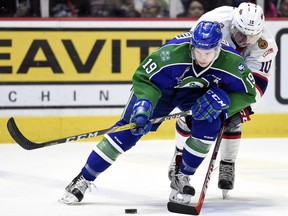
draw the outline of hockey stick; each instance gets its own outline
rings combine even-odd
[[[40,143],[36,143],[31,141],[24,136],[19,129],[13,117],[12,117],[8,120],[7,125],[7,127],[10,134],[13,139],[23,148],[27,150],[32,150],[45,147],[61,144],[61,143],[65,143],[94,137],[102,135],[108,133],[126,130],[135,128],[136,124],[132,123],[120,126],[116,126],[105,129],[90,132],[72,136],[58,139],[50,141]],[[150,122],[154,124],[162,122],[168,120],[170,120],[185,116],[191,114],[191,113],[190,109],[189,111],[182,112],[169,115],[161,117],[150,119]]]
[[[216,141],[215,145],[210,161],[206,175],[200,195],[198,201],[196,205],[187,205],[173,202],[169,202],[167,203],[167,207],[170,212],[185,214],[194,215],[199,215],[201,211],[204,201],[209,182],[210,182],[212,172],[213,172],[218,153],[224,130],[225,126],[223,125],[222,125]]]

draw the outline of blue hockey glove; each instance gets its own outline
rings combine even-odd
[[[192,108],[192,117],[197,120],[208,120],[210,123],[215,119],[222,113],[224,121],[227,117],[227,109],[229,108],[230,104],[230,100],[226,92],[221,89],[217,87],[213,88],[209,89],[205,94],[197,99],[197,104],[193,105]]]
[[[152,124],[149,120],[152,116],[153,111],[154,109],[153,105],[151,101],[147,99],[140,99],[134,104],[132,115],[131,113],[130,123],[134,123],[136,124],[136,128],[135,129],[131,129],[132,134],[135,135],[144,135],[148,133],[151,130]]]

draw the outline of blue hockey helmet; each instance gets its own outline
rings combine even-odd
[[[216,22],[206,21],[200,21],[192,33],[191,42],[192,46],[199,49],[207,50],[217,48],[220,46],[222,38],[222,34],[220,25]]]

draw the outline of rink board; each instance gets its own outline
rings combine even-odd
[[[58,117],[15,117],[16,122],[20,129],[27,138],[35,142],[41,142],[75,135],[108,128],[114,124],[119,118],[119,116],[98,116],[90,117],[92,116],[78,117]],[[244,124],[243,136],[244,138],[279,137],[288,137],[288,114],[258,114],[253,116],[251,121]],[[142,138],[144,139],[174,139],[175,120],[163,122],[157,132],[152,132]],[[1,123],[0,126],[0,143],[12,143],[14,142],[8,132],[6,126],[8,118],[0,118]],[[86,141],[97,140],[100,140],[96,138],[90,138]]]

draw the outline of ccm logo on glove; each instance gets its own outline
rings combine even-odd
[[[229,108],[230,104],[230,100],[226,92],[218,87],[213,87],[215,88],[208,89],[206,93],[197,99],[197,103],[196,104],[192,106],[192,117],[196,120],[208,120],[210,123],[215,119],[222,113],[223,119],[224,121],[227,117],[228,112],[227,109]]]
[[[211,96],[220,106],[224,108],[228,106],[229,108],[230,103],[229,105],[224,102],[221,98],[210,89],[206,92],[211,95]]]

